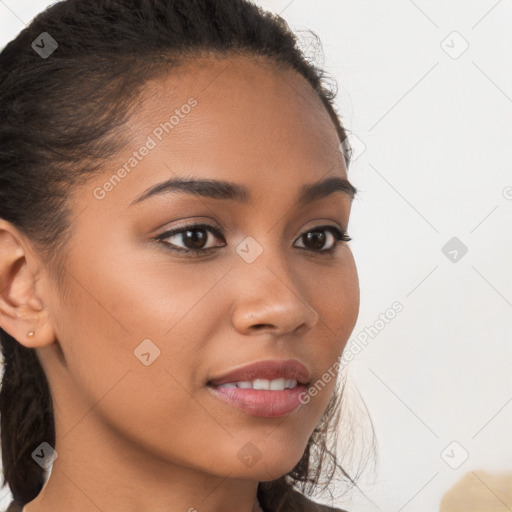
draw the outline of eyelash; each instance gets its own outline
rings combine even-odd
[[[177,227],[171,230],[165,231],[154,238],[157,242],[161,242],[167,238],[172,236],[181,234],[187,231],[193,231],[203,229],[212,233],[219,238],[224,239],[224,230],[211,225],[202,223],[186,225]],[[331,249],[319,251],[303,248],[317,254],[333,254],[336,250],[340,242],[347,242],[351,240],[347,232],[343,231],[332,225],[324,225],[312,228],[302,234],[300,238],[307,233],[319,231],[328,231],[332,233],[335,239],[334,243]],[[212,247],[205,249],[198,250],[177,248],[166,242],[165,243],[171,251],[180,253],[191,254],[198,256],[220,247]]]

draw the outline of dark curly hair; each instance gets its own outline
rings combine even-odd
[[[137,98],[146,82],[204,53],[225,56],[247,55],[265,58],[279,69],[294,69],[306,79],[322,101],[336,129],[343,148],[347,148],[346,134],[333,105],[335,94],[323,82],[326,74],[302,53],[298,39],[283,19],[246,0],[64,0],[51,6],[37,16],[0,54],[0,216],[28,236],[45,259],[56,282],[61,283],[66,244],[72,228],[68,200],[74,187],[83,183],[101,168],[101,164],[125,144],[123,124],[133,111]],[[55,446],[55,428],[51,393],[47,379],[35,351],[25,347],[0,328],[3,363],[3,375],[0,394],[1,438],[4,485],[9,485],[16,504],[21,506],[31,501],[39,494],[46,480],[46,472],[29,455],[43,440]],[[308,500],[303,494],[318,490],[321,476],[326,472],[324,489],[338,474],[347,482],[356,483],[340,465],[335,456],[336,434],[341,394],[335,391],[321,421],[312,434],[302,458],[290,473],[276,480],[259,483],[258,498],[267,511],[340,511]],[[47,32],[59,45],[49,58],[41,58],[31,45],[42,32]],[[344,151],[347,167],[350,161],[349,152]],[[332,433],[333,449],[327,444]]]

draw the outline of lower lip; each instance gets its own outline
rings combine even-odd
[[[224,401],[245,412],[254,416],[272,418],[285,416],[297,409],[302,405],[302,399],[307,390],[306,385],[297,385],[294,389],[277,390],[259,390],[243,388],[221,388],[214,386],[208,386],[215,396]]]

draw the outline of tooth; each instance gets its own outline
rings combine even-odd
[[[272,390],[284,390],[285,386],[285,379],[283,378],[280,378],[270,381],[269,389]]]
[[[269,390],[270,386],[270,381],[267,379],[255,379],[253,382],[253,386],[252,384],[253,389],[264,390]]]
[[[285,383],[285,387],[289,389],[292,389],[296,387],[297,385],[297,381],[293,379],[287,379]]]
[[[278,378],[278,379],[269,380],[267,379],[255,379],[252,381],[241,381],[233,383],[227,383],[217,386],[220,388],[238,388],[245,389],[268,390],[277,390],[292,389],[297,387],[297,381],[293,379]]]

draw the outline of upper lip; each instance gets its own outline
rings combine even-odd
[[[297,360],[289,359],[291,360],[265,360],[249,364],[241,367],[215,378],[212,379],[207,383],[216,386],[227,383],[231,383],[245,381],[251,381],[255,379],[266,379],[271,380],[280,378],[289,379],[293,379],[302,384],[308,383],[310,379],[310,373],[307,367]]]

